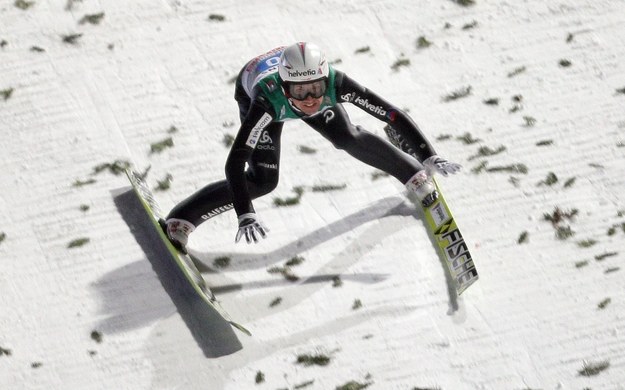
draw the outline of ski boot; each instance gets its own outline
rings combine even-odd
[[[195,230],[195,226],[186,220],[171,218],[166,221],[163,219],[159,219],[159,224],[162,229],[173,246],[178,250],[184,254],[188,254],[186,247],[189,235]]]
[[[425,170],[421,170],[414,175],[405,185],[407,189],[415,193],[417,197],[421,203],[423,207],[429,207],[435,202],[438,197],[438,192],[435,185],[432,180],[427,174]]]

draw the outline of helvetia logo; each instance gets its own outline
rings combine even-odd
[[[359,96],[355,96],[354,101],[355,103],[374,113],[382,116],[386,116],[387,112],[387,111],[382,108],[381,106],[377,106],[368,102],[368,99],[364,99]]]
[[[300,77],[313,76],[317,75],[317,71],[316,71],[312,69],[308,69],[307,71],[301,72],[297,70],[293,71],[288,71],[288,75],[291,77]]]

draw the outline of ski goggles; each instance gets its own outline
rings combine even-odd
[[[303,83],[288,83],[288,93],[291,98],[302,101],[306,99],[310,96],[315,99],[319,98],[325,95],[325,93],[327,88],[326,79]]]

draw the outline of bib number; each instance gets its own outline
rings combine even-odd
[[[272,69],[273,68],[277,67],[279,63],[279,56],[273,56],[275,57],[271,57],[264,60],[259,61],[254,70],[256,75],[257,74],[261,74]]]

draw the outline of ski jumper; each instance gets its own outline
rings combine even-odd
[[[195,226],[234,207],[237,216],[247,213],[255,213],[251,200],[269,193],[276,188],[279,178],[280,140],[284,121],[301,119],[328,140],[337,148],[341,149],[362,162],[390,174],[404,184],[417,172],[423,169],[421,162],[435,154],[434,149],[411,118],[402,111],[339,71],[330,66],[327,88],[319,112],[308,117],[293,105],[284,93],[283,83],[278,74],[279,57],[285,47],[280,47],[254,58],[245,65],[237,77],[234,97],[238,104],[241,123],[225,165],[226,179],[207,185],[174,207],[166,217],[187,220]],[[389,142],[350,122],[342,103],[350,103],[391,126],[401,139],[405,150],[412,151],[418,160],[396,148]]]

